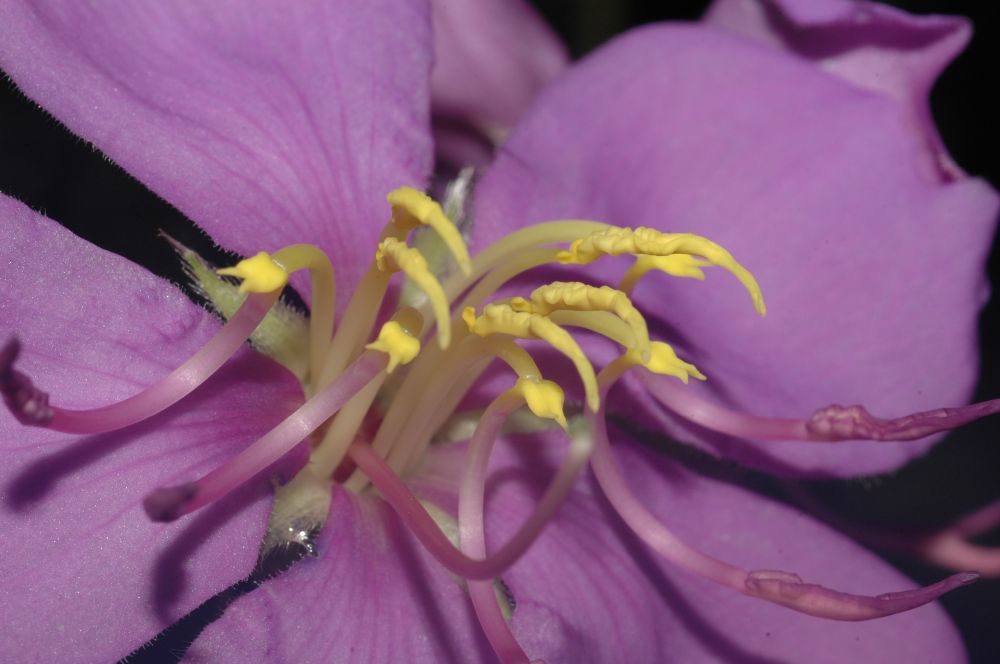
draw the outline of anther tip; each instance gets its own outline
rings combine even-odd
[[[969,585],[978,581],[982,578],[980,572],[964,572],[955,575],[955,581],[958,586],[964,586]]]
[[[18,338],[11,336],[0,350],[0,393],[6,406],[20,423],[29,426],[47,426],[53,420],[54,412],[48,401],[50,395],[34,386],[29,377],[13,368],[22,347]]]
[[[156,489],[143,499],[143,507],[148,517],[155,522],[172,522],[184,514],[184,508],[197,494],[197,486],[192,482],[181,485]]]
[[[0,377],[5,376],[12,368],[20,352],[21,345],[19,339],[15,336],[11,336],[4,344],[0,352]]]

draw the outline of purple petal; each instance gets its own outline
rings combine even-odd
[[[958,633],[935,604],[883,620],[848,624],[814,618],[728,591],[663,564],[626,530],[589,478],[577,488],[537,543],[503,578],[517,603],[511,627],[528,656],[549,662],[752,661],[962,661],[962,647]],[[338,494],[317,560],[309,560],[234,603],[221,620],[211,625],[193,647],[200,661],[235,661],[268,653],[267,662],[338,662],[350,653],[358,661],[394,661],[405,652],[407,661],[493,661],[469,616],[470,601],[409,536],[400,534],[396,517],[369,499]],[[627,443],[616,446],[616,455],[644,503],[693,544],[751,568],[775,566],[800,572],[805,579],[863,593],[910,589],[914,584],[844,537],[790,509],[729,485],[703,479]],[[563,441],[534,436],[499,444],[487,492],[490,545],[494,552],[529,514],[562,456]],[[416,482],[446,508],[454,511],[455,482],[464,461],[465,445],[437,447]]]
[[[435,61],[431,79],[434,111],[438,114],[506,127],[514,124],[538,92],[546,83],[564,70],[569,60],[567,51],[558,38],[531,6],[523,0],[490,0],[474,2],[456,2],[452,0],[433,0],[431,4],[434,32],[434,49]]]
[[[489,662],[488,646],[478,630],[468,598],[458,581],[437,565],[380,500],[335,489],[330,516],[317,542],[319,559],[307,558],[229,607],[222,619],[210,625],[190,650],[186,661],[220,663],[253,660],[270,663],[293,662],[300,664],[335,662]]]
[[[768,307],[767,318],[757,318],[743,289],[725,273],[712,273],[705,283],[651,276],[637,287],[634,300],[650,319],[652,333],[673,343],[710,378],[707,383],[687,387],[707,399],[761,416],[803,418],[831,403],[859,403],[880,418],[962,404],[970,394],[977,368],[976,315],[986,296],[984,265],[998,205],[996,193],[981,181],[961,177],[946,183],[920,167],[925,144],[894,100],[857,88],[801,59],[705,27],[658,26],[631,33],[597,53],[551,87],[517,129],[480,186],[477,207],[481,241],[530,222],[558,218],[585,218],[703,234],[730,250],[760,281]],[[764,447],[721,437],[671,419],[665,425],[673,435],[753,466],[791,474],[850,475],[888,470],[923,452],[930,443],[771,444]],[[606,261],[586,269],[590,279],[614,280],[622,273]]]
[[[839,76],[860,88],[882,94],[897,102],[913,132],[923,137],[926,143],[925,167],[945,178],[960,176],[962,171],[949,157],[936,131],[928,103],[928,95],[937,77],[964,48],[971,37],[971,26],[965,18],[946,16],[914,16],[884,4],[850,0],[716,0],[705,15],[706,22],[811,60],[824,70]]]
[[[271,361],[245,350],[190,399],[143,423],[106,435],[78,437],[20,425],[6,412],[0,413],[0,526],[5,534],[0,576],[4,594],[0,618],[5,627],[0,646],[0,661],[116,661],[215,593],[248,574],[253,567],[269,508],[270,489],[265,482],[250,486],[196,518],[170,526],[151,523],[141,508],[142,497],[158,486],[195,478],[236,453],[290,411],[301,397],[295,380]],[[18,364],[52,394],[53,402],[80,407],[99,405],[134,393],[169,371],[207,340],[219,324],[173,287],[128,262],[89,245],[11,199],[0,197],[5,240],[0,248],[0,318],[6,327],[0,334],[18,333],[24,346]]]
[[[427,8],[414,0],[379,0],[359,3],[236,1],[174,4],[152,0],[92,4],[66,0],[41,4],[20,1],[3,4],[0,19],[6,31],[0,47],[0,65],[29,96],[210,233],[221,244],[248,255],[298,242],[317,243],[332,256],[341,288],[350,293],[374,249],[380,226],[389,218],[385,194],[403,184],[422,186],[430,170],[432,153],[428,112],[431,57],[430,19]]]

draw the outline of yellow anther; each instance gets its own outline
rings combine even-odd
[[[683,254],[702,257],[710,263],[722,267],[732,273],[744,286],[751,296],[758,314],[764,315],[766,310],[760,288],[752,274],[736,261],[731,254],[719,245],[703,237],[688,233],[670,234],[649,228],[641,227],[635,229],[616,227],[612,227],[593,233],[572,243],[569,250],[560,252],[557,258],[561,263],[588,264],[603,256],[617,256],[627,254],[657,256],[670,256],[676,254]]]
[[[490,304],[485,307],[483,313],[477,317],[472,307],[467,307],[462,314],[463,319],[471,332],[481,337],[486,337],[492,334],[507,334],[518,338],[543,340],[571,360],[578,372],[583,383],[589,408],[596,412],[599,406],[599,397],[596,378],[592,365],[571,335],[558,325],[542,315],[526,312],[519,312],[506,304]]]
[[[260,252],[254,256],[243,260],[233,267],[220,269],[216,271],[219,275],[236,277],[242,279],[238,292],[268,293],[282,289],[288,282],[288,272],[265,252]]]
[[[403,241],[390,237],[383,239],[379,244],[374,258],[378,269],[383,272],[401,271],[427,295],[433,309],[438,329],[438,339],[441,349],[447,348],[450,342],[450,306],[441,285],[437,279],[431,272],[426,261],[419,251],[407,246]]]
[[[440,205],[426,194],[411,187],[403,186],[389,193],[387,199],[392,207],[392,223],[405,234],[419,225],[429,226],[439,235],[456,261],[461,271],[467,276],[472,273],[472,266],[467,247],[456,226],[444,213]]]
[[[569,427],[563,411],[564,399],[564,393],[561,387],[553,381],[535,378],[520,378],[515,385],[515,390],[519,391],[532,413],[540,418],[554,420],[565,430]]]
[[[574,311],[603,311],[613,313],[629,326],[635,338],[635,346],[644,358],[649,359],[649,339],[647,326],[643,317],[625,293],[607,286],[596,287],[579,282],[554,282],[538,288],[532,292],[530,302],[522,298],[514,298],[510,303],[511,307],[517,311],[526,311],[546,316],[555,311],[567,310]]]
[[[366,345],[367,349],[384,352],[389,355],[389,362],[385,372],[391,374],[400,365],[407,364],[417,357],[421,348],[418,338],[422,327],[420,316],[416,311],[410,308],[406,308],[401,310],[389,321],[383,325],[376,340]]]
[[[662,375],[670,375],[676,377],[687,385],[690,375],[699,380],[706,380],[706,376],[699,371],[694,365],[679,359],[671,346],[661,342],[652,342],[649,361],[643,361],[639,354],[632,349],[625,354],[626,359],[633,364],[640,365],[654,373]]]
[[[638,281],[650,271],[655,270],[661,271],[672,276],[705,280],[705,274],[700,268],[710,266],[711,263],[687,254],[673,254],[665,256],[638,255],[634,263],[622,279],[619,285],[619,289],[627,293],[631,293]]]

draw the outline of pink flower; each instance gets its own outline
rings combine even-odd
[[[614,424],[605,432],[604,411],[759,468],[784,473],[839,476],[892,469],[926,449],[927,443],[823,442],[858,436],[908,438],[951,427],[990,409],[960,409],[887,424],[839,410],[808,416],[833,401],[859,402],[891,417],[965,400],[975,374],[974,322],[983,294],[982,263],[997,211],[996,193],[948,161],[923,105],[931,81],[968,35],[961,20],[908,17],[885,7],[832,0],[716,4],[707,25],[657,26],[627,34],[556,79],[524,114],[475,193],[474,249],[534,222],[571,218],[698,233],[722,244],[758,276],[769,306],[766,320],[752,315],[739,285],[711,276],[707,285],[649,275],[631,293],[653,338],[669,340],[711,378],[699,389],[644,376],[607,395],[612,369],[596,392],[584,366],[608,366],[622,350],[591,341],[574,360],[587,391],[567,364],[539,362],[569,392],[572,445],[558,429],[502,437],[490,461],[482,532],[483,465],[467,467],[467,445],[422,445],[456,407],[448,392],[472,371],[463,353],[489,325],[479,301],[439,356],[429,336],[410,374],[372,406],[393,341],[361,353],[390,269],[410,270],[412,255],[379,240],[389,190],[426,183],[433,161],[432,108],[482,125],[512,123],[561,63],[561,52],[523,10],[490,12],[494,47],[479,60],[467,57],[470,42],[433,37],[430,9],[417,1],[381,0],[347,7],[328,3],[121,4],[9,3],[0,10],[0,65],[25,92],[228,247],[248,255],[306,241],[325,250],[336,271],[338,293],[363,294],[341,307],[330,361],[323,326],[334,305],[316,253],[274,255],[313,267],[314,281],[292,280],[313,304],[311,321],[269,321],[253,341],[285,367],[241,345],[278,294],[264,287],[223,327],[171,286],[82,241],[8,197],[0,199],[4,237],[0,310],[25,347],[5,346],[0,381],[8,405],[31,429],[4,417],[0,517],[8,544],[1,564],[5,659],[87,661],[121,658],[210,597],[252,574],[271,514],[270,536],[307,545],[317,554],[238,599],[193,645],[188,658],[207,661],[466,661],[490,658],[490,645],[507,661],[638,661],[839,657],[860,660],[961,658],[961,643],[935,605],[867,623],[825,621],[803,613],[852,620],[902,612],[972,579],[960,574],[930,589],[876,597],[842,594],[897,591],[913,584],[841,536],[793,510],[655,455]],[[531,26],[544,55],[497,69],[519,26]],[[508,627],[488,581],[468,581],[476,611],[450,569],[475,580],[502,572],[503,589],[517,603]],[[617,284],[623,267],[605,259],[553,278]],[[472,446],[489,445],[512,404],[501,399],[482,417]],[[456,551],[409,493],[412,488],[444,525],[460,514],[462,549],[479,563]],[[755,296],[755,281],[714,246],[692,239],[695,253],[735,273]],[[362,408],[345,407],[329,430],[348,428],[337,454],[329,431],[297,445],[355,395]],[[539,505],[554,511],[537,541],[518,529]],[[456,19],[441,4],[435,24],[483,27],[481,13]],[[423,320],[446,346],[448,319],[426,306]],[[386,234],[404,237],[405,209],[431,209],[398,202]],[[548,244],[588,238],[593,226],[571,225]],[[341,458],[346,452],[403,518],[386,505]],[[499,561],[510,538],[528,551],[510,568]],[[498,270],[540,251],[528,242],[508,252]],[[522,296],[549,280],[534,273],[513,285]],[[484,104],[494,78],[513,92]],[[669,368],[686,380],[698,370],[680,361]],[[266,478],[294,476],[277,494]],[[403,340],[420,336],[402,313]],[[575,477],[589,457],[597,476]],[[162,411],[206,379],[183,404]],[[508,373],[487,384],[510,386]],[[443,60],[432,78],[434,48]]]

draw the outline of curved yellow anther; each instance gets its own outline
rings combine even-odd
[[[510,306],[517,311],[526,311],[546,316],[555,311],[565,310],[578,311],[603,311],[613,313],[629,326],[635,338],[635,347],[645,359],[649,359],[649,347],[650,343],[646,321],[625,293],[607,286],[594,287],[580,282],[554,282],[535,289],[531,294],[531,302],[521,298],[511,299]]]
[[[390,375],[398,366],[407,364],[417,357],[420,351],[419,335],[422,327],[422,321],[420,315],[411,308],[403,308],[392,319],[383,325],[376,340],[366,345],[367,349],[384,352],[389,355],[389,361],[386,370]]]
[[[445,350],[450,343],[451,332],[449,304],[441,285],[431,272],[426,261],[419,251],[407,246],[403,241],[390,237],[384,239],[379,243],[375,258],[377,268],[383,272],[391,272],[402,271],[426,294],[434,312],[438,328],[438,339],[440,347]]]
[[[477,317],[472,307],[467,307],[461,314],[471,333],[484,337],[493,334],[507,334],[518,338],[543,340],[570,359],[577,370],[585,389],[588,405],[595,413],[599,406],[599,395],[595,372],[588,359],[570,334],[554,322],[541,315],[528,312],[519,312],[506,304],[490,304],[485,307],[482,314]]]
[[[554,420],[565,430],[569,427],[563,411],[564,399],[564,393],[561,387],[553,381],[536,378],[527,378],[523,377],[518,379],[514,389],[518,391],[533,414],[540,418]]]
[[[238,290],[242,293],[250,292],[257,293],[269,293],[283,288],[288,283],[288,272],[267,253],[262,251],[252,257],[242,260],[233,267],[215,270],[219,275],[236,277],[242,280]]]
[[[661,271],[672,276],[705,280],[705,274],[700,268],[710,266],[711,263],[687,254],[674,254],[665,256],[637,255],[634,263],[623,277],[618,288],[628,294],[633,290],[638,281],[650,271],[655,270]]]
[[[561,263],[588,264],[603,256],[616,256],[625,254],[659,256],[670,256],[676,254],[684,254],[702,257],[710,263],[722,267],[732,273],[743,285],[750,294],[758,313],[764,315],[766,310],[760,288],[752,274],[736,261],[731,254],[719,245],[703,237],[688,233],[664,233],[654,229],[642,227],[634,229],[618,227],[610,227],[574,241],[568,250],[560,252],[557,258]]]
[[[640,365],[654,373],[662,375],[670,375],[676,377],[687,385],[690,375],[699,380],[706,380],[706,376],[699,371],[694,365],[679,359],[671,346],[662,342],[654,341],[651,345],[650,359],[644,362],[640,355],[633,350],[629,350],[624,356],[631,364]]]
[[[406,186],[395,189],[386,198],[392,207],[392,223],[405,234],[419,225],[429,226],[439,235],[454,258],[463,274],[467,276],[472,273],[472,263],[465,243],[454,223],[445,215],[440,205],[426,194],[411,187]]]

